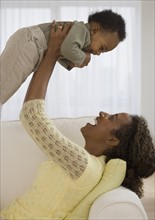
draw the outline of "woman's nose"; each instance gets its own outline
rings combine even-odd
[[[109,115],[108,113],[102,111],[99,113],[100,117],[105,117]]]

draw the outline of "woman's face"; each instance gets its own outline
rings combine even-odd
[[[100,112],[98,117],[96,117],[94,126],[93,124],[87,123],[86,126],[82,127],[81,130],[82,133],[86,142],[86,144],[85,148],[89,153],[94,155],[97,156],[101,156],[105,150],[109,148],[109,147],[113,147],[118,145],[119,141],[112,133],[113,130],[117,130],[123,126],[128,124],[131,123],[132,119],[132,116],[126,113],[120,113],[112,115],[109,114],[105,112]]]

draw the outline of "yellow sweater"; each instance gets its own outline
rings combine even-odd
[[[6,219],[19,220],[26,220],[63,219],[67,214],[71,212],[74,207],[92,190],[95,185],[99,182],[103,172],[104,162],[102,164],[103,158],[93,160],[90,158],[89,164],[87,168],[81,177],[76,180],[72,180],[60,166],[55,163],[51,161],[47,161],[41,164],[38,175],[32,187],[23,197],[16,200],[11,203],[10,206],[1,212],[1,217]]]

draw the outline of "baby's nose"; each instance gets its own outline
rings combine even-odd
[[[100,55],[101,53],[99,50],[96,55]]]

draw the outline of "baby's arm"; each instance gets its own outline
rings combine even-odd
[[[81,63],[83,64],[79,66],[77,65],[78,66],[75,65],[70,61],[64,59],[64,62],[67,63],[67,66],[64,66],[69,70],[70,70],[75,67],[82,68],[85,66],[87,66],[91,59],[91,55],[88,53],[86,53],[86,57],[83,63]]]
[[[60,48],[62,57],[59,60],[60,64],[61,64],[66,67],[66,63],[68,65],[67,68],[72,62],[72,66],[74,67],[78,67],[80,68],[86,65],[87,65],[90,60],[90,54],[88,60],[88,56],[83,50],[84,48],[90,44],[90,35],[89,31],[86,27],[83,22],[75,22],[74,24],[67,35]],[[70,69],[69,67],[68,69]]]

